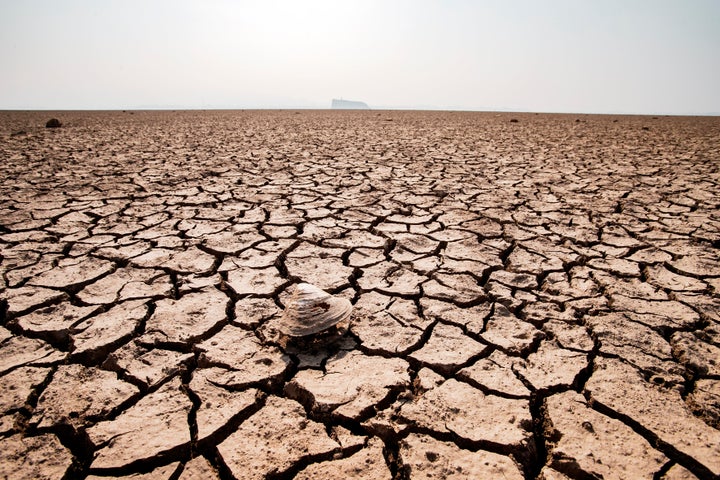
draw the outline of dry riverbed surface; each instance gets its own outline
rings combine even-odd
[[[693,118],[421,112],[213,111],[209,112],[0,112],[0,478],[306,479],[331,478],[396,479],[453,478],[559,479],[717,478],[720,469],[720,118]],[[277,335],[276,322],[292,291],[304,281],[353,302],[350,330],[338,340],[287,342]],[[64,126],[47,130],[44,123],[56,115]]]

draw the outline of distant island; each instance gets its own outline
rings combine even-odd
[[[331,109],[353,109],[362,110],[369,109],[369,107],[366,103],[359,101],[354,101],[339,99],[332,99],[332,104]]]

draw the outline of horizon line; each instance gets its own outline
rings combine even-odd
[[[388,106],[369,107],[368,109],[340,109],[328,107],[297,106],[256,107],[191,106],[134,106],[132,107],[89,108],[0,108],[0,112],[111,112],[134,111],[246,111],[274,111],[295,110],[318,111],[357,111],[361,112],[376,111],[460,112],[471,113],[506,113],[529,114],[556,114],[579,115],[613,115],[636,116],[706,116],[711,117],[720,116],[720,112],[695,112],[675,113],[658,111],[650,113],[629,111],[585,111],[504,109],[492,108],[485,109],[479,108],[457,108],[428,106],[418,107]]]

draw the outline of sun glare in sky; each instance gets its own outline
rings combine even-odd
[[[252,1],[24,0],[0,0],[0,109],[235,108],[329,108],[332,97],[364,101],[372,108],[408,108],[566,112],[706,114],[720,111],[720,1],[709,0],[506,1],[421,0],[347,1]]]

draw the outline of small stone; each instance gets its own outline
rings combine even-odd
[[[46,128],[59,128],[63,125],[62,124],[57,118],[50,118],[46,123]]]
[[[399,399],[387,408],[378,412],[361,423],[364,431],[372,435],[385,439],[389,439],[402,437],[408,429],[408,425],[404,423],[399,423],[396,414],[400,407],[407,399]]]

